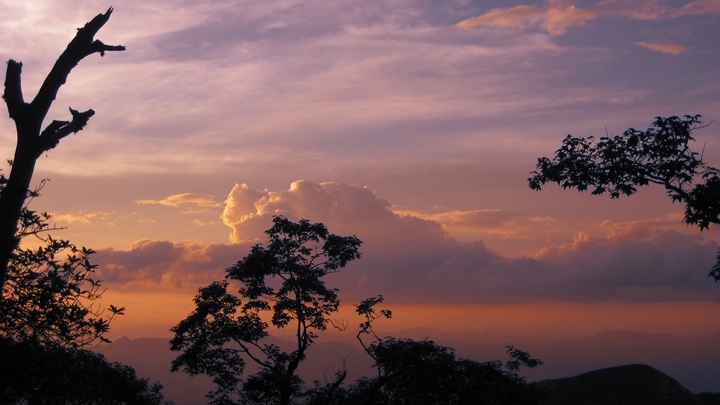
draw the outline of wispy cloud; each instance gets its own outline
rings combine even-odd
[[[638,20],[649,20],[673,18],[686,15],[695,15],[705,13],[720,13],[720,7],[716,1],[710,0],[695,1],[678,8],[667,6],[656,0],[640,0],[626,1],[610,0],[600,1],[590,6],[582,8],[577,6],[570,0],[548,0],[545,5],[540,6],[532,5],[521,5],[508,8],[496,8],[483,14],[463,20],[455,25],[459,28],[471,28],[479,26],[519,28],[530,28],[539,27],[553,35],[564,35],[570,28],[586,26],[589,21],[605,17],[620,17]]]
[[[466,241],[475,240],[483,240],[490,235],[495,235],[507,237],[521,238],[534,232],[536,233],[541,230],[548,231],[547,227],[558,220],[548,217],[528,217],[521,214],[495,209],[471,210],[462,211],[458,210],[430,213],[426,213],[416,210],[398,207],[392,207],[392,211],[399,215],[409,215],[439,223],[457,239]]]
[[[684,5],[678,9],[674,10],[672,14],[678,16],[689,15],[698,15],[710,13],[713,14],[720,14],[720,2],[713,0],[696,0]]]
[[[589,21],[599,17],[597,13],[591,10],[578,8],[566,1],[552,1],[543,7],[527,5],[522,5],[504,9],[498,8],[481,15],[463,20],[455,25],[459,28],[471,28],[477,26],[504,27],[519,28],[540,26],[553,35],[562,35],[571,27],[584,25]]]
[[[638,42],[634,44],[650,50],[662,53],[674,55],[679,55],[684,53],[690,50],[685,46],[679,44],[669,43],[658,43]]]
[[[196,193],[183,193],[179,194],[174,194],[158,200],[149,199],[145,200],[136,200],[136,204],[147,205],[160,205],[174,207],[197,208],[202,209],[222,207],[222,203],[215,200],[214,196],[198,194]]]
[[[51,221],[56,222],[67,224],[77,223],[90,224],[95,220],[107,221],[111,215],[115,214],[112,212],[79,212],[77,213],[62,213],[53,215]]]

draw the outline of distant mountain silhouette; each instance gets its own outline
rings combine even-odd
[[[694,392],[708,391],[717,392],[720,388],[720,334],[692,338],[628,331],[605,331],[589,337],[552,342],[537,343],[525,337],[504,335],[500,332],[466,333],[420,328],[394,332],[394,336],[421,339],[429,338],[439,344],[455,348],[458,356],[478,361],[506,360],[505,346],[511,344],[544,361],[544,365],[535,369],[521,371],[531,382],[580,374],[586,371],[628,364],[649,364],[676,378],[681,384]],[[165,396],[179,405],[193,405],[207,402],[203,395],[214,388],[207,376],[190,377],[183,373],[170,373],[170,363],[178,354],[170,351],[168,339],[156,338],[129,339],[124,336],[110,345],[102,345],[95,350],[104,354],[109,360],[117,361],[133,366],[138,374],[163,384]],[[349,371],[349,382],[362,375],[371,376],[376,373],[371,360],[363,351],[352,333],[323,333],[311,350],[299,371],[308,384],[315,380],[324,381],[332,378],[334,371],[344,367]],[[286,336],[273,339],[273,343],[282,345]]]
[[[591,370],[612,367],[627,364],[648,364],[670,375],[691,391],[695,392],[720,390],[720,337],[718,333],[697,337],[680,337],[668,334],[624,331],[604,331],[588,337],[536,345],[531,343],[527,345],[518,346],[545,361],[544,365],[534,370],[529,370],[525,375],[534,380],[538,380],[575,375]]]
[[[581,374],[574,377],[546,380],[536,383],[542,393],[546,396],[544,405],[700,405],[707,404],[672,378],[648,365],[634,364],[602,369]]]
[[[206,393],[214,389],[214,385],[208,376],[199,376],[191,377],[183,372],[171,373],[170,370],[172,361],[178,354],[171,351],[168,339],[156,338],[148,338],[130,339],[126,337],[121,338],[114,340],[112,344],[98,346],[94,350],[104,355],[107,359],[130,365],[135,369],[138,375],[149,379],[154,382],[158,381],[164,386],[163,393],[165,398],[174,401],[176,405],[193,405],[207,403]]]

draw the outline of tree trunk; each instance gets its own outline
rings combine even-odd
[[[58,59],[31,103],[25,103],[22,92],[21,77],[22,63],[12,60],[8,61],[3,98],[5,99],[10,117],[15,121],[17,133],[17,144],[10,174],[0,196],[0,291],[4,286],[7,279],[8,266],[19,243],[18,225],[33,175],[36,161],[44,152],[57,146],[61,139],[84,128],[94,111],[90,110],[82,112],[70,109],[72,121],[53,121],[41,132],[43,122],[61,86],[65,83],[70,72],[82,59],[91,54],[125,50],[124,46],[106,45],[98,40],[94,40],[94,36],[108,20],[113,10],[111,7],[105,14],[99,14],[78,31],[76,35]]]

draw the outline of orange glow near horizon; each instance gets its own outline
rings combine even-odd
[[[419,304],[393,303],[390,298],[377,309],[390,309],[393,313],[392,319],[378,319],[375,324],[376,330],[383,333],[396,333],[404,330],[418,328],[451,332],[490,332],[495,335],[547,341],[569,339],[587,336],[606,330],[631,330],[640,332],[673,334],[680,336],[697,336],[720,332],[720,305],[712,302],[655,303],[619,303],[615,302],[581,303],[548,302],[495,305],[467,304]],[[170,337],[169,329],[187,316],[194,309],[193,296],[186,293],[165,292],[158,295],[107,291],[102,303],[126,306],[126,314],[115,319],[111,325],[110,339],[116,339],[125,335],[131,338],[156,337]],[[342,321],[348,325],[348,333],[353,332],[362,320],[354,312],[354,307],[346,302],[334,318]]]

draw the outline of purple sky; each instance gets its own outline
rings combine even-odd
[[[599,136],[620,133],[630,127],[645,129],[656,116],[700,114],[710,126],[696,132],[696,147],[711,165],[720,166],[720,1],[449,1],[409,0],[379,2],[335,1],[226,1],[222,2],[123,0],[97,37],[106,43],[127,45],[127,52],[90,56],[76,68],[54,105],[49,119],[67,119],[67,107],[97,110],[86,130],[69,138],[39,161],[36,179],[51,179],[33,208],[53,212],[58,225],[69,227],[58,236],[100,250],[96,262],[114,300],[131,308],[120,326],[146,322],[177,323],[177,311],[152,311],[147,302],[181,301],[185,312],[196,289],[221,276],[224,268],[243,257],[276,213],[325,223],[334,234],[355,234],[364,241],[363,258],[334,280],[350,301],[379,293],[405,304],[517,305],[551,303],[643,306],[675,302],[713,308],[695,324],[697,332],[720,329],[719,289],[707,276],[718,244],[717,227],[701,233],[682,224],[682,205],[672,204],[660,188],[648,187],[635,196],[616,201],[549,186],[541,192],[529,191],[526,180],[538,157],[553,154],[566,134]],[[28,100],[77,28],[111,5],[88,1],[0,1],[0,58],[23,61],[23,87]],[[4,158],[12,158],[15,126],[5,113],[0,122]],[[611,319],[599,327],[614,327]]]

